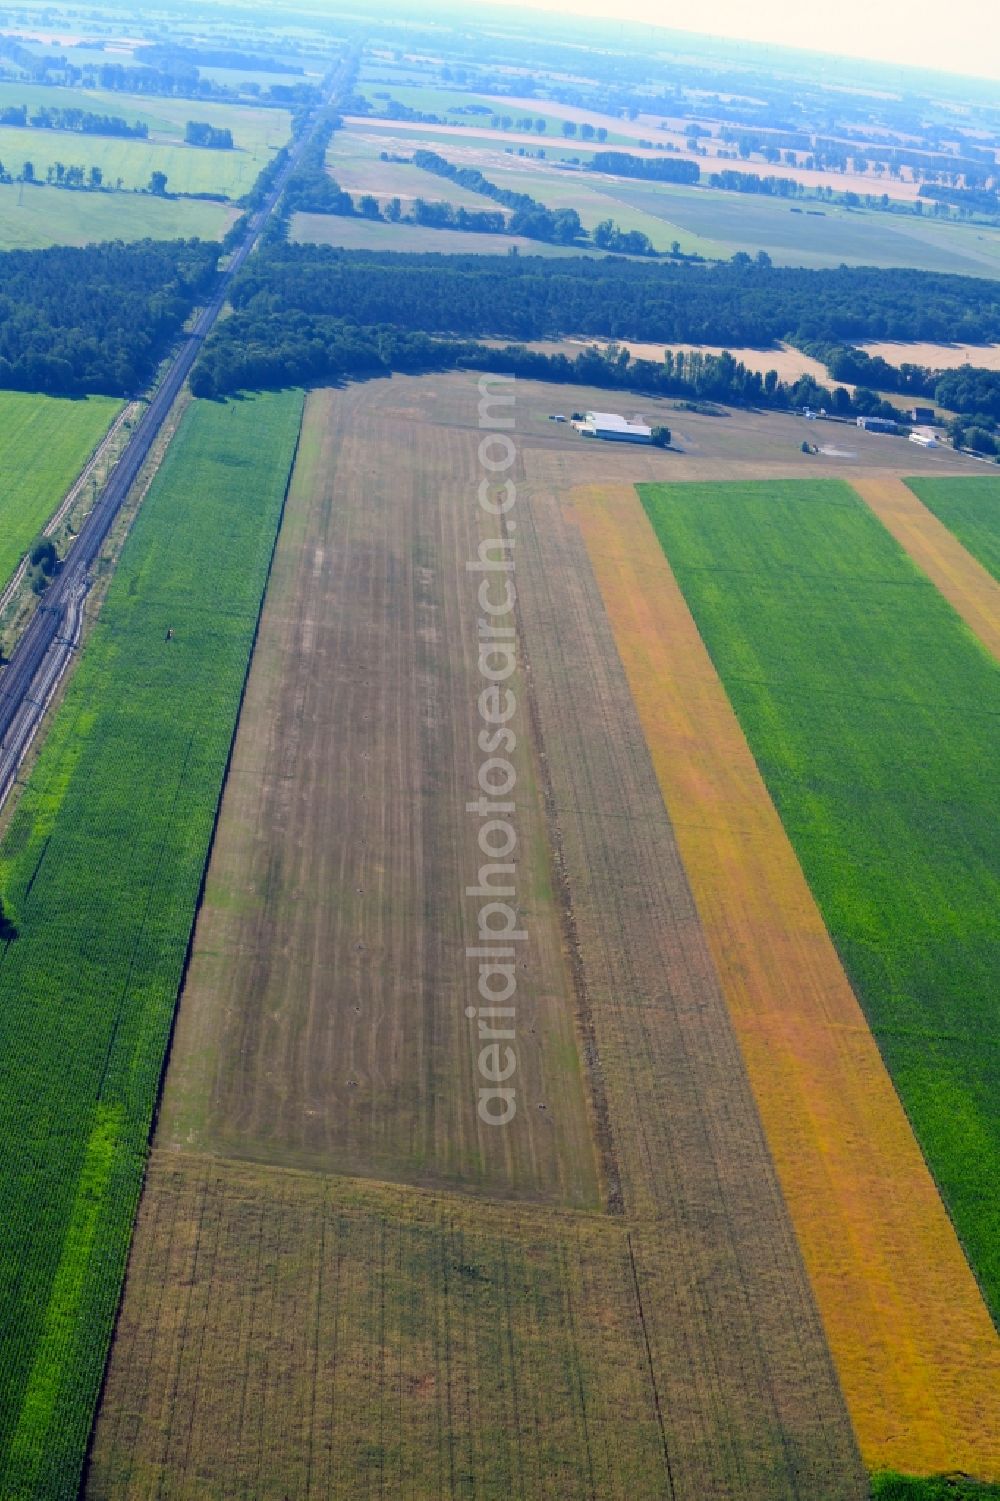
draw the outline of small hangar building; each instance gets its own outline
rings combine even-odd
[[[573,424],[583,436],[607,440],[647,444],[652,443],[652,429],[645,424],[630,422],[620,415],[613,413],[588,411],[582,419]]]

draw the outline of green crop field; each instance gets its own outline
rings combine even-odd
[[[1000,1484],[981,1483],[966,1476],[945,1476],[926,1478],[905,1476],[883,1471],[872,1477],[872,1501],[1000,1501]]]
[[[188,238],[221,239],[238,210],[224,204],[187,199],[158,198],[144,193],[90,193],[6,184],[0,185],[0,250],[44,248],[53,244],[83,245],[97,241]]]
[[[1000,1312],[1000,1111],[997,1096],[997,1004],[1000,964],[995,928],[1000,892],[1000,849],[996,837],[1000,792],[990,750],[1000,709],[1000,672],[950,607],[847,486],[835,480],[720,485],[640,486],[643,503],[680,583],[824,916],[994,1315]]]
[[[19,936],[0,945],[0,1129],[6,1150],[0,1195],[0,1494],[6,1497],[74,1496],[119,1294],[163,1057],[301,415],[302,395],[290,392],[219,406],[198,404],[188,412],[128,540],[98,623],[0,848],[0,891]]]
[[[97,397],[76,401],[29,393],[2,391],[0,395],[0,593],[5,588],[19,561],[55,510],[116,414],[120,404],[111,398]]]
[[[1000,580],[1000,478],[986,476],[958,479],[912,478],[906,482],[917,496],[953,533],[963,545],[996,579]]]

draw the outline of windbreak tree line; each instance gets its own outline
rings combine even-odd
[[[575,209],[551,210],[528,194],[503,187],[492,182],[477,168],[456,166],[434,151],[419,149],[413,155],[414,165],[427,172],[449,179],[469,191],[488,197],[512,212],[506,228],[509,233],[554,243],[571,244],[581,236],[583,226]]]
[[[831,392],[806,376],[794,384],[783,383],[774,370],[761,374],[729,354],[667,353],[665,360],[632,359],[627,349],[613,344],[605,350],[587,349],[572,359],[561,353],[550,355],[515,343],[499,349],[473,340],[442,337],[385,324],[367,327],[346,316],[283,310],[273,304],[236,313],[216,326],[190,378],[195,396],[219,398],[236,391],[319,384],[382,375],[452,369],[490,370],[538,380],[716,402],[782,409],[800,405],[827,406],[840,414],[898,415],[870,392],[859,391],[853,399],[843,387]]]
[[[216,272],[218,245],[200,241],[146,242],[132,244],[108,243],[79,248],[63,247],[0,254],[0,388],[39,391],[58,395],[128,394],[147,382],[194,306],[205,297]]]
[[[84,134],[143,139],[149,138],[149,126],[138,119],[131,123],[122,117],[95,113],[76,108],[37,107],[29,116],[27,105],[6,105],[0,111],[0,126],[28,127],[78,132]]]

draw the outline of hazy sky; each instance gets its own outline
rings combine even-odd
[[[534,0],[537,8],[650,22],[667,27],[848,55],[931,67],[947,71],[1000,79],[1000,5],[996,0],[892,0],[836,0],[835,4],[818,4],[803,0],[707,0],[696,6],[664,5],[661,0]]]

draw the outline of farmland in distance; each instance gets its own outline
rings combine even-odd
[[[187,414],[127,542],[103,610],[0,847],[0,887],[14,932],[0,945],[0,1123],[7,1151],[0,1193],[0,1492],[7,1496],[60,1497],[74,1493],[116,1309],[166,1042],[299,423],[302,397],[290,392],[217,408],[201,404]]]
[[[290,117],[287,111],[196,101],[156,99],[152,102],[140,96],[81,91],[66,91],[76,106],[133,120],[138,118],[151,126],[148,138],[118,138],[32,127],[0,126],[0,159],[15,178],[21,173],[25,161],[32,161],[36,177],[44,181],[48,165],[55,162],[101,168],[106,185],[121,179],[124,189],[145,189],[154,170],[166,173],[169,191],[180,193],[218,193],[234,199],[249,190],[262,167],[290,136]],[[189,118],[232,130],[234,149],[209,149],[184,144],[185,123]],[[51,91],[47,103],[61,107],[69,105],[61,90]],[[22,102],[17,85],[7,85],[6,94],[12,103]]]

